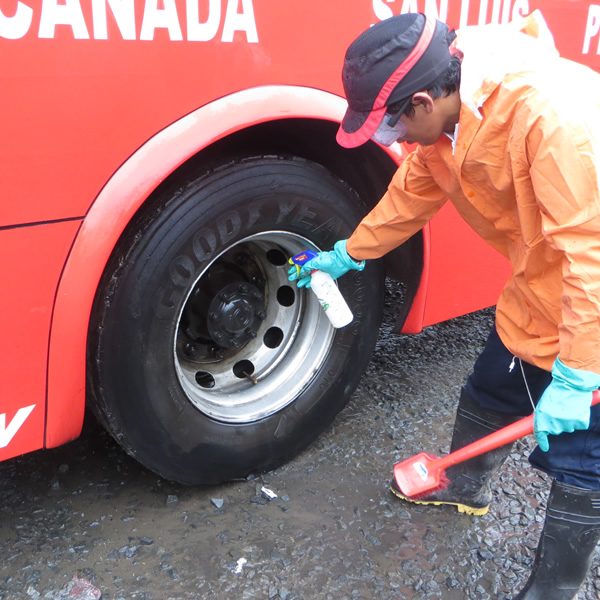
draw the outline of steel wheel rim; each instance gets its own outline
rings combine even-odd
[[[288,257],[308,248],[318,250],[313,243],[299,235],[282,231],[268,231],[245,238],[226,248],[205,268],[190,288],[178,317],[173,348],[174,364],[180,384],[191,403],[204,414],[218,421],[234,423],[249,423],[268,417],[293,402],[311,382],[323,364],[329,352],[335,333],[312,291],[298,288],[287,280]]]

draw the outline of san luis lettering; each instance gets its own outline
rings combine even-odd
[[[410,12],[423,12],[430,17],[439,19],[446,22],[451,22],[460,28],[472,25],[495,24],[504,24],[529,14],[539,4],[542,10],[545,8],[541,2],[530,2],[530,0],[371,0],[372,9],[375,19],[380,20],[386,19],[394,15]],[[587,16],[583,30],[578,27],[571,34],[583,35],[581,50],[582,55],[596,54],[600,56],[600,4],[590,4],[587,10]]]
[[[463,0],[459,3],[446,0],[372,0],[373,13],[380,20],[390,17],[395,14],[403,14],[409,12],[422,12],[431,17],[447,21],[451,10],[455,10],[459,8],[459,26],[463,27],[467,25],[481,25],[487,23],[505,23],[530,12],[529,0]]]
[[[253,0],[186,0],[184,9],[174,0],[146,0],[141,15],[136,15],[135,0],[42,0],[34,9],[28,2],[17,0],[13,12],[0,8],[0,38],[16,40],[33,35],[43,39],[54,39],[58,31],[65,28],[71,31],[75,40],[108,40],[109,18],[114,22],[122,40],[152,41],[159,30],[165,32],[171,41],[205,42],[215,39],[221,29],[220,42],[233,42],[237,36],[249,43],[259,43],[254,11]],[[91,6],[91,12],[86,20],[83,9]],[[36,30],[34,24],[39,17],[39,25]]]

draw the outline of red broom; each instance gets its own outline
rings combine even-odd
[[[408,498],[416,498],[445,488],[450,483],[444,471],[450,467],[515,441],[533,433],[533,414],[532,414],[442,457],[438,457],[422,452],[394,465],[394,478],[397,486],[402,494]],[[600,391],[593,392],[592,406],[600,403]]]

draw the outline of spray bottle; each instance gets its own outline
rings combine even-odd
[[[311,287],[323,309],[331,324],[335,328],[340,328],[350,323],[353,319],[353,315],[340,291],[332,277],[323,271],[313,270],[311,273]],[[316,257],[318,253],[308,250],[294,256],[289,259],[290,264],[295,265],[299,273],[301,266],[310,260]]]

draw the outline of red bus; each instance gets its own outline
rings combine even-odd
[[[357,34],[376,21],[401,12],[423,11],[455,26],[506,22],[540,8],[564,56],[600,68],[600,5],[586,0],[306,0],[297,3],[272,0],[0,0],[0,256],[0,322],[0,459],[66,443],[80,435],[86,404],[127,452],[161,476],[185,483],[213,483],[278,466],[315,438],[348,401],[368,361],[378,333],[385,273],[404,282],[405,300],[397,309],[397,332],[414,333],[428,325],[493,304],[507,271],[504,261],[472,234],[448,205],[420,234],[365,272],[341,279],[340,286],[356,317],[350,326],[333,331],[311,294],[297,290],[287,282],[286,257],[306,247],[325,249],[350,234],[359,219],[380,197],[407,150],[401,146],[385,149],[372,143],[351,152],[335,145],[335,133],[344,110],[340,73],[345,48]]]

